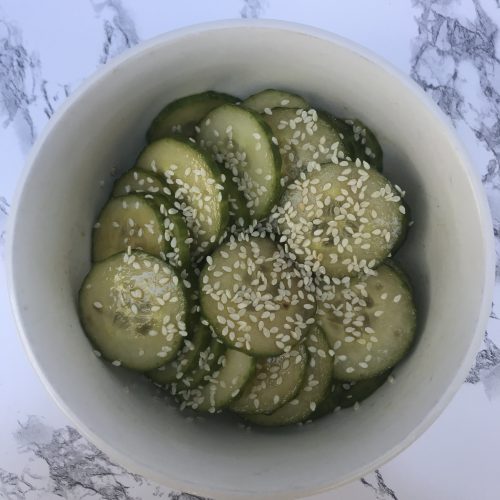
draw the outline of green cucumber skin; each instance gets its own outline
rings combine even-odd
[[[277,180],[274,192],[274,197],[273,197],[266,214],[260,217],[259,220],[266,218],[269,214],[274,206],[278,203],[283,193],[283,187],[280,182],[281,178],[282,158],[278,146],[271,140],[274,136],[270,126],[265,121],[260,114],[252,110],[247,110],[253,115],[262,127],[270,140],[270,144],[274,160],[274,168]]]
[[[112,192],[111,196],[115,197],[122,196],[130,194],[164,194],[163,188],[166,186],[160,176],[152,172],[143,169],[137,168],[132,168],[122,174],[114,183]],[[123,180],[125,176],[129,175],[135,171],[141,175],[150,177],[163,187],[158,191],[142,190],[132,189],[127,192],[122,187]]]
[[[350,408],[360,403],[374,394],[381,386],[385,384],[391,372],[385,372],[380,375],[373,378],[357,382],[353,387],[358,393],[361,392],[361,397],[356,397],[348,398],[350,389],[345,389],[341,386],[347,383],[337,380],[332,380],[332,389],[318,406],[313,415],[314,420],[318,419],[337,410]]]
[[[334,130],[336,130],[339,135],[341,134],[344,135],[344,139],[341,139],[339,146],[339,150],[343,151],[346,156],[348,157],[354,154],[354,147],[351,141],[345,137],[344,131],[342,130],[342,126],[341,121],[332,114],[320,109],[316,110],[318,117],[329,123]]]
[[[216,182],[222,186],[224,186],[221,175],[222,173],[218,165],[207,152],[191,140],[181,137],[167,137],[153,142],[146,146],[140,153],[136,162],[140,159],[149,147],[161,141],[170,140],[175,141],[189,147],[197,154],[201,156],[209,168]],[[203,254],[207,254],[216,247],[220,239],[224,235],[229,222],[229,204],[226,191],[222,188],[221,195],[222,199],[220,203],[220,215],[221,219],[219,232],[216,236],[215,242],[209,245],[203,252]]]
[[[292,406],[292,401],[279,408],[272,413],[268,414],[241,414],[241,416],[251,424],[268,427],[278,427],[306,422],[310,419],[318,407],[327,396],[331,386],[331,382],[333,374],[333,360],[327,352],[326,357],[321,357],[315,352],[309,354],[308,368],[304,377],[302,386],[298,393],[297,398],[299,401],[297,408],[290,409]],[[314,335],[319,338],[318,344],[320,348],[329,346],[326,337],[322,329],[316,325],[314,329]],[[320,383],[313,387],[309,387],[310,391],[305,391],[304,387],[309,385],[308,377],[317,375]],[[315,358],[315,364],[311,366],[310,361]],[[304,406],[312,396],[312,401],[309,401],[309,406]],[[316,409],[310,406],[311,403],[315,403]],[[311,339],[306,340],[307,345]],[[319,391],[316,395],[313,393]],[[303,400],[300,400],[302,394]]]
[[[273,188],[273,194],[269,202],[266,210],[261,214],[252,216],[252,219],[261,220],[265,219],[268,216],[272,209],[278,202],[281,197],[283,190],[280,182],[281,176],[282,157],[278,146],[271,140],[274,136],[272,130],[259,113],[240,105],[229,104],[225,104],[219,107],[221,108],[228,107],[234,107],[244,110],[251,115],[262,129],[269,141],[272,157],[273,155],[273,168],[275,180]],[[200,140],[200,134],[198,134],[198,140]],[[228,176],[227,172],[224,172],[226,177]],[[220,166],[220,169],[225,169],[224,167]]]
[[[360,120],[348,118],[343,120],[344,123],[351,128],[351,132],[354,138],[354,127],[357,126],[366,130],[366,142],[369,143],[368,147],[373,150],[376,158],[374,159],[367,156],[365,150],[366,144],[364,145],[359,141],[354,140],[355,152],[360,159],[366,161],[374,168],[380,172],[383,172],[383,151],[374,132]]]
[[[190,235],[184,219],[181,214],[169,214],[168,217],[175,226],[176,228],[174,235],[177,241],[178,250],[179,265],[171,264],[175,267],[179,267],[183,269],[188,267],[191,259],[191,254],[189,246],[184,242]],[[160,210],[162,203],[166,209],[171,208],[171,202],[169,197],[164,194],[151,194],[146,193],[147,196],[153,196],[153,200]]]
[[[149,193],[130,193],[129,195],[125,195],[117,197],[112,197],[108,199],[99,212],[98,217],[94,220],[99,221],[109,202],[113,199],[120,199],[124,197],[131,196],[137,196],[143,199],[149,206],[157,211],[155,202],[150,198],[145,198],[144,195]],[[92,264],[100,262],[109,258],[119,253],[123,253],[126,249],[120,250],[112,254],[108,255],[104,258],[98,259],[95,258],[94,242],[98,233],[98,228],[93,227],[92,231],[91,240],[91,260]],[[163,227],[162,218],[158,212],[158,219],[159,225]]]
[[[196,364],[188,371],[184,374],[184,378],[179,381],[182,390],[195,387],[201,384],[206,376],[211,375],[215,370],[217,366],[217,361],[225,352],[226,348],[223,344],[213,337],[212,337],[209,345],[205,350],[209,349],[214,356],[212,361],[208,363],[210,371],[203,370],[199,365],[199,357]],[[188,386],[184,383],[184,379],[188,379],[193,376]]]
[[[309,358],[308,353],[303,344],[299,343],[294,349],[298,355],[302,356],[303,362],[296,363],[291,355],[287,358],[292,366],[292,371],[279,376],[284,378],[289,377],[293,380],[297,377],[301,380],[297,384],[291,385],[292,389],[284,391],[276,386],[272,390],[275,395],[279,397],[279,401],[271,403],[267,402],[267,409],[261,404],[259,408],[255,407],[249,397],[251,392],[245,393],[246,388],[253,387],[259,383],[259,379],[255,379],[259,367],[258,364],[258,358],[254,376],[250,378],[239,394],[229,407],[232,412],[243,414],[258,414],[262,413],[267,414],[271,413],[287,403],[296,396],[304,384],[305,374]],[[290,365],[286,368],[282,368],[285,372],[290,369]],[[261,390],[266,391],[265,387]],[[280,373],[280,370],[274,373]]]
[[[229,224],[233,223],[240,225],[240,221],[242,220],[244,225],[250,225],[252,218],[249,210],[246,206],[246,199],[241,191],[239,191],[234,181],[227,175],[225,176],[224,188],[226,192],[228,200],[229,212],[234,211],[229,216]],[[233,211],[229,198],[231,195],[236,201],[237,208]]]
[[[183,353],[181,347],[176,358],[162,366],[166,368],[172,368],[166,373],[158,373],[162,368],[147,372],[146,375],[155,383],[162,385],[166,385],[177,381],[177,370],[173,363],[178,362],[180,357],[184,356],[185,360],[189,353]],[[197,329],[196,329],[189,339],[193,344],[194,356],[190,359],[188,363],[185,363],[182,372],[183,376],[190,371],[198,359],[199,353],[200,352],[207,347],[210,341],[210,335],[203,330]]]
[[[213,91],[208,91],[200,93],[188,95],[175,100],[166,105],[157,115],[153,120],[146,134],[146,139],[148,144],[164,137],[188,138],[195,135],[195,125],[212,109],[226,102],[233,103],[241,102],[238,98],[225,93]],[[173,113],[187,106],[191,106],[197,103],[209,100],[215,101],[214,106],[204,113],[186,130],[181,133],[169,131],[164,131],[165,126],[163,123]]]
[[[87,314],[83,309],[82,304],[82,296],[87,280],[92,272],[92,267],[87,273],[77,294],[77,308],[79,321],[87,339],[94,350],[101,353],[103,359],[111,363],[111,362],[115,361],[101,352],[100,348],[87,332],[85,326],[83,319]],[[174,358],[179,350],[182,340],[180,341],[176,351],[171,353],[169,357],[165,358],[154,367],[140,369],[134,366],[128,366],[124,364],[121,366],[140,373],[145,373],[166,364]],[[97,262],[98,265],[116,258],[121,255],[123,256],[127,252],[120,252],[109,257],[103,261]],[[181,286],[180,290],[186,306],[188,302],[188,297],[186,293],[185,287]],[[180,271],[173,266],[169,266],[171,270],[177,277],[181,281]],[[133,251],[141,254],[148,255],[153,259],[162,260],[157,257],[145,253],[141,251]],[[169,264],[163,261],[161,262],[168,265]]]
[[[353,341],[347,348],[343,345],[335,347],[336,341],[340,339],[344,326],[338,322],[334,324],[328,315],[318,316],[318,321],[325,331],[330,347],[336,350],[336,358],[333,370],[333,378],[345,383],[360,382],[382,376],[405,359],[415,343],[418,330],[417,315],[417,310],[410,283],[404,272],[392,260],[386,259],[379,270],[379,274],[385,282],[385,289],[400,294],[403,301],[406,306],[395,306],[390,299],[383,299],[378,305],[388,314],[389,323],[378,326],[380,334],[377,342],[369,352],[374,360],[371,366],[365,366],[360,369],[356,363],[367,352]],[[376,320],[372,315],[374,304],[359,310],[358,314],[369,317],[371,321]],[[380,282],[376,285],[377,276],[364,277],[372,289],[376,286],[380,291]],[[346,371],[346,362],[351,362],[355,370]],[[363,333],[365,339],[371,335],[378,335],[374,332],[369,334]],[[341,359],[342,355],[346,357],[351,359]],[[372,298],[376,303],[379,298]],[[378,321],[387,322],[386,318]],[[371,324],[376,330],[377,327]]]
[[[286,107],[295,108],[300,107],[309,108],[308,104],[300,95],[279,89],[269,88],[270,89],[265,89],[249,96],[242,102],[242,105],[257,112],[262,113],[266,107],[273,108],[278,107]],[[276,97],[281,94],[280,98],[285,98],[290,100],[294,100],[294,103],[290,103],[285,106],[280,101],[277,105],[262,107],[262,105],[256,107],[256,100],[259,104],[263,96],[262,95],[275,93]],[[265,97],[269,99],[268,95]]]

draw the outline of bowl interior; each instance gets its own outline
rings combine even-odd
[[[230,25],[220,29],[188,30],[179,35],[168,36],[142,47],[92,80],[53,122],[38,148],[20,196],[12,242],[12,271],[17,309],[28,348],[51,393],[79,424],[82,431],[126,466],[177,488],[223,497],[257,494],[272,496],[293,492],[297,495],[339,484],[377,464],[419,433],[461,371],[473,342],[485,285],[485,225],[467,166],[449,131],[410,84],[339,39],[276,27]],[[151,119],[167,101],[210,88],[242,96],[267,87],[280,87],[302,94],[314,104],[345,116],[358,116],[377,132],[386,154],[385,173],[405,190],[415,222],[404,248],[397,255],[414,282],[420,317],[420,336],[411,356],[395,370],[396,384],[387,384],[355,412],[348,410],[303,427],[269,431],[246,431],[232,421],[187,419],[163,401],[144,379],[105,365],[94,356],[78,321],[76,303],[79,286],[89,268],[91,226],[111,187],[113,174],[131,167],[144,142],[144,133]]]

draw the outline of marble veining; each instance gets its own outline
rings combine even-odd
[[[455,0],[413,0],[413,5],[421,11],[417,17],[418,35],[412,42],[411,76],[434,100],[451,119],[456,128],[467,127],[487,153],[488,157],[484,162],[475,162],[479,168],[492,210],[493,221],[497,252],[497,283],[500,283],[500,60],[497,48],[500,30],[487,11],[488,0],[463,0],[468,4],[470,14],[466,16],[457,16],[456,12],[462,2]],[[489,398],[500,396],[500,348],[486,331],[483,346],[465,382],[475,384],[481,381]],[[488,331],[500,333],[499,323],[493,312]]]
[[[487,190],[492,208],[494,227],[497,244],[497,251],[500,256],[500,137],[500,61],[497,48],[499,28],[488,13],[487,8],[492,3],[484,0],[483,4],[478,0],[463,0],[468,4],[472,14],[463,18],[456,15],[457,10],[463,2],[455,0],[412,0],[421,13],[416,18],[419,36],[413,41],[413,54],[411,64],[411,76],[435,101],[453,121],[456,127],[465,125],[490,154],[487,162],[478,164],[481,172],[482,180]],[[500,280],[500,259],[497,260],[497,276]]]
[[[465,130],[475,138],[482,155],[478,167],[492,207],[497,248],[500,255],[500,68],[498,27],[500,0],[411,0],[418,33],[411,43],[410,75],[437,103],[451,119],[458,130]],[[38,414],[21,419],[14,436],[23,465],[22,472],[0,469],[0,499],[15,500],[28,498],[53,499],[82,499],[131,500],[162,498],[172,500],[205,500],[191,494],[170,491],[118,466],[70,426],[53,428]],[[58,83],[46,75],[37,51],[25,44],[20,26],[0,12],[0,130],[14,130],[22,150],[27,153],[39,132],[64,100],[79,83],[79,78]],[[140,41],[137,27],[126,0],[88,0],[88,6],[96,15],[97,32],[102,47],[95,60],[96,65],[103,64]],[[500,309],[494,307],[482,347],[466,380],[471,385],[482,385],[490,402],[500,397]],[[370,498],[381,500],[403,500],[394,487],[389,486],[379,469],[360,480]],[[272,0],[235,0],[242,18],[257,18],[265,16]],[[0,248],[5,241],[5,225],[10,207],[0,185]],[[497,263],[497,278],[500,285],[500,258]]]
[[[136,30],[135,23],[125,8],[120,0],[108,0],[102,1],[92,0],[91,3],[95,11],[103,20],[104,39],[100,61],[103,64],[126,49],[135,45],[140,41]]]
[[[500,368],[500,348],[492,341],[487,332],[486,331],[484,339],[484,348],[477,353],[475,362],[466,379],[467,383],[475,384],[481,381],[489,380],[490,393],[493,388],[491,377],[496,378],[497,374],[500,376],[500,372],[498,371]]]
[[[29,148],[34,141],[37,131],[31,113],[30,107],[37,100],[37,96],[40,86],[40,62],[36,54],[28,52],[23,44],[21,30],[16,26],[6,21],[0,21],[0,81],[1,111],[4,118],[1,126],[5,128],[13,125],[25,150]]]
[[[376,500],[398,500],[396,493],[386,484],[384,478],[379,470],[375,470],[373,473],[361,479],[361,483],[368,488],[374,492]]]
[[[3,128],[13,127],[20,143],[22,150],[26,153],[33,144],[39,131],[45,126],[46,122],[53,114],[58,104],[71,93],[71,85],[66,83],[62,84],[49,81],[43,77],[42,66],[40,59],[36,52],[27,49],[23,43],[22,33],[19,27],[12,23],[0,19],[0,115],[3,119],[1,123]]]
[[[265,8],[267,4],[266,0],[244,0],[243,3],[244,3],[243,7],[240,12],[241,18],[257,18],[261,17],[264,12]]]
[[[31,498],[50,499],[54,498],[73,499],[91,498],[109,500],[138,500],[146,498],[160,498],[172,500],[203,500],[202,498],[184,493],[172,492],[148,481],[139,475],[131,473],[116,465],[101,451],[85,439],[73,428],[68,426],[55,429],[45,423],[41,417],[31,415],[19,425],[15,438],[21,454],[27,455],[26,465],[21,474],[15,474],[0,468],[0,498],[15,499],[23,499],[29,494]]]

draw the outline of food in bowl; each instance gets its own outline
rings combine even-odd
[[[92,253],[94,264],[80,290],[80,319],[90,340],[106,360],[146,374],[179,402],[181,408],[214,413],[229,409],[254,425],[277,426],[304,422],[361,402],[387,380],[391,369],[407,354],[416,333],[416,310],[408,278],[391,257],[403,243],[409,226],[409,212],[401,189],[382,175],[383,153],[374,133],[358,120],[344,120],[313,108],[300,96],[270,88],[241,101],[229,95],[211,91],[182,98],[167,105],[154,120],[147,133],[148,143],[133,168],[116,181],[112,194],[94,226]]]

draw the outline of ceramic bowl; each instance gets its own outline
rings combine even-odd
[[[67,100],[50,122],[31,153],[18,192],[9,233],[9,282],[15,314],[26,350],[46,388],[82,433],[124,467],[171,487],[216,498],[293,498],[327,490],[359,477],[390,459],[410,444],[436,419],[463,381],[478,348],[489,311],[494,272],[491,220],[482,190],[468,158],[444,116],[415,84],[369,51],[333,34],[303,26],[271,21],[225,21],[186,28],[160,36],[129,51],[100,70]],[[406,190],[415,223],[398,257],[413,280],[419,312],[419,336],[412,353],[395,371],[395,384],[386,384],[357,411],[348,410],[306,426],[248,432],[226,419],[189,420],[158,397],[148,381],[96,359],[79,323],[76,304],[79,286],[90,265],[90,242],[93,220],[108,196],[115,172],[129,168],[143,146],[147,125],[165,103],[185,95],[211,89],[244,96],[267,87],[285,88],[303,95],[315,105],[343,116],[358,116],[377,132],[385,153],[385,174]]]

